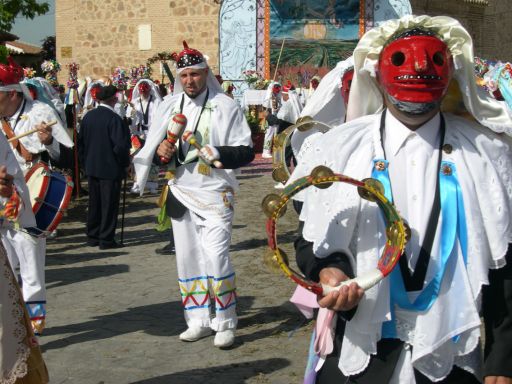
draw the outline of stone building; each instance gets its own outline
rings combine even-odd
[[[231,62],[243,62],[230,73],[238,73],[252,66],[259,70],[268,69],[269,25],[261,21],[268,17],[270,0],[56,0],[56,23],[57,59],[63,66],[72,61],[80,64],[80,77],[89,76],[96,78],[111,74],[115,66],[126,68],[146,63],[147,59],[160,52],[181,50],[183,40],[208,55],[210,64],[216,73],[224,74],[222,67],[224,54],[231,49],[238,49],[240,53],[230,58]],[[458,18],[469,30],[475,40],[475,54],[483,57],[512,61],[512,43],[506,34],[512,24],[512,9],[508,6],[509,0],[409,0],[414,14],[447,15]],[[365,2],[366,9],[377,12],[389,0],[360,0]],[[159,78],[161,71],[157,62],[153,67],[153,78]],[[59,82],[66,82],[67,74],[65,69],[60,74]],[[396,4],[407,0],[393,0]],[[232,76],[226,76],[235,81]]]
[[[218,25],[219,5],[213,1],[193,0],[56,0],[56,25],[57,59],[64,68],[67,63],[74,61],[80,65],[80,76],[90,76],[94,78],[111,74],[115,66],[128,68],[146,63],[147,59],[159,52],[179,50],[182,46],[182,42],[185,38],[192,47],[199,49],[208,55],[214,67],[218,61]],[[64,69],[59,76],[60,82],[65,82],[67,74]],[[154,68],[154,74],[159,72],[159,68]]]

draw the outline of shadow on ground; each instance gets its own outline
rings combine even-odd
[[[272,358],[240,363],[236,363],[225,365],[199,369],[195,369],[179,372],[131,383],[132,384],[188,384],[192,383],[227,384],[240,384],[251,378],[266,375],[284,368],[290,365],[290,361],[283,358]]]
[[[97,317],[90,321],[77,324],[45,328],[45,336],[53,336],[61,334],[71,334],[63,338],[45,343],[41,346],[43,351],[62,348],[71,345],[97,340],[106,339],[125,334],[142,331],[151,335],[167,337],[178,335],[186,326],[183,317],[183,313],[181,302],[175,301],[131,308],[121,312]],[[172,322],[164,321],[170,318],[174,318]]]

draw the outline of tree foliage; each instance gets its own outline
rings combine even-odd
[[[43,60],[55,60],[56,58],[56,41],[55,36],[47,36],[47,37],[42,40],[41,39],[42,44],[41,49],[42,47],[42,56]]]
[[[0,0],[0,30],[6,31],[10,31],[16,17],[21,16],[32,19],[36,16],[46,14],[49,10],[49,5],[47,2],[39,3],[35,0]]]

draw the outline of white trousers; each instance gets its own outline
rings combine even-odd
[[[273,141],[274,137],[277,133],[278,127],[277,125],[269,125],[265,133],[264,141],[263,154],[267,156],[268,156],[272,153]]]
[[[188,210],[181,219],[172,219],[172,224],[174,235],[179,284],[184,308],[186,322],[189,327],[209,327],[215,331],[222,331],[230,328],[235,329],[237,324],[236,307],[236,284],[234,271],[229,256],[229,250],[231,239],[231,229],[233,214],[227,215],[228,225],[219,225],[219,219],[206,219]],[[213,314],[209,315],[211,309]]]
[[[22,291],[25,302],[46,301],[45,278],[45,265],[46,243],[46,238],[36,238],[22,232],[12,229],[2,228],[0,232],[2,238],[2,242],[7,252],[7,256],[14,271],[19,265],[22,284]]]

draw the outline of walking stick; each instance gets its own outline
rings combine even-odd
[[[273,81],[275,81],[278,71],[278,70],[280,63],[281,57],[284,47],[285,42],[285,38],[283,38],[283,39],[280,51],[278,58],[278,60],[276,64],[276,67],[274,72]]]
[[[124,235],[124,220],[125,216],[126,196],[126,191],[127,175],[124,179],[123,184],[123,191],[122,212],[121,223],[121,227],[120,244],[123,245]]]

